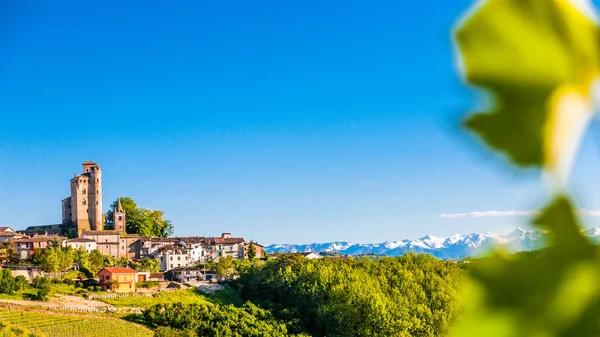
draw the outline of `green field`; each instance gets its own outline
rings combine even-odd
[[[237,306],[241,305],[242,301],[235,290],[228,287],[214,295],[208,295],[194,289],[186,289],[167,292],[158,293],[150,297],[135,296],[129,297],[114,298],[98,299],[96,300],[118,307],[138,307],[147,308],[153,305],[158,304],[173,303],[180,302],[186,304],[197,303],[204,304],[208,303],[227,304],[233,304]]]
[[[26,308],[17,310],[4,306],[0,306],[0,322],[16,327],[25,328],[37,334],[42,334],[49,337],[80,337],[78,336],[87,337],[113,337],[117,335],[121,335],[131,337],[140,337],[153,336],[153,332],[147,328],[115,318],[107,317],[98,317],[82,315],[77,315],[46,310],[42,311],[25,310]]]

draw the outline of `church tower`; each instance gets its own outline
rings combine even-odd
[[[116,208],[114,212],[114,229],[118,232],[126,232],[126,216],[125,212],[122,207],[120,199],[118,199],[118,203]]]

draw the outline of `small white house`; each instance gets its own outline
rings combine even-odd
[[[322,257],[322,256],[314,252],[303,252],[302,255],[307,259],[321,259]]]
[[[75,249],[83,248],[89,253],[96,249],[97,249],[97,245],[96,241],[91,239],[85,238],[76,238],[72,239],[66,240],[63,243],[64,246],[69,246]]]

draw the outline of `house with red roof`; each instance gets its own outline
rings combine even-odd
[[[127,267],[106,267],[98,272],[99,281],[101,286],[104,291],[109,290],[113,292],[136,292],[137,273],[134,269]]]

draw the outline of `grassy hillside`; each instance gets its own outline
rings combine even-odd
[[[179,302],[185,304],[205,304],[209,303],[226,304],[233,304],[237,306],[241,306],[242,300],[234,289],[227,287],[223,290],[218,292],[214,295],[205,294],[195,289],[188,289],[158,293],[150,297],[128,297],[116,298],[96,299],[99,301],[118,307],[138,307],[147,308],[154,305],[159,304],[175,303]]]
[[[121,335],[131,337],[149,337],[153,335],[152,331],[141,326],[118,319],[109,317],[99,317],[65,313],[46,310],[34,310],[23,307],[16,310],[7,306],[0,306],[0,322],[16,327],[28,329],[32,332],[50,337],[113,337],[117,335]]]

